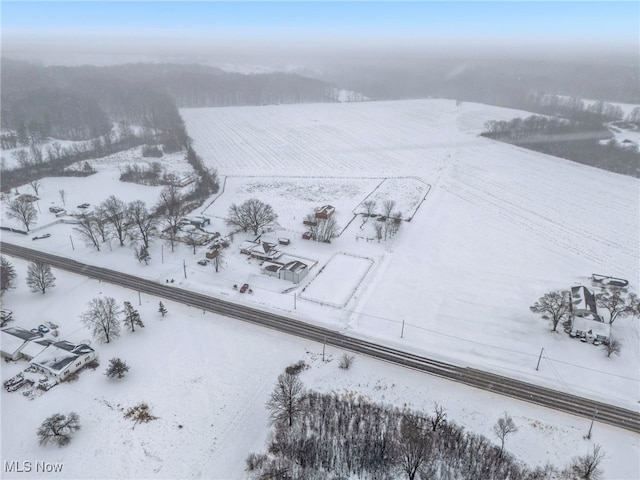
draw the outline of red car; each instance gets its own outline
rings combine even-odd
[[[245,293],[249,288],[249,284],[245,283],[245,285],[244,283],[240,289],[240,293]]]

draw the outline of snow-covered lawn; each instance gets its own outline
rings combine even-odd
[[[636,479],[640,473],[637,456],[640,441],[637,435],[595,422],[591,442],[583,438],[589,428],[589,420],[555,412],[359,356],[348,372],[337,368],[342,351],[328,347],[322,363],[323,346],[165,301],[168,312],[164,319],[158,312],[158,298],[142,295],[139,303],[137,293],[55,270],[56,287],[43,295],[29,292],[24,282],[26,262],[13,260],[19,275],[18,287],[6,295],[17,319],[12,323],[29,329],[43,321],[53,321],[60,325],[60,338],[74,342],[91,340],[89,332],[78,320],[91,298],[113,296],[118,302],[129,301],[140,311],[145,328],[132,333],[123,330],[120,338],[109,344],[91,344],[98,351],[100,364],[97,370],[82,370],[76,382],[59,384],[32,401],[17,393],[0,392],[2,455],[3,462],[30,462],[33,469],[29,474],[3,471],[3,478],[105,479],[110,478],[181,478],[234,479],[246,478],[244,461],[249,452],[264,451],[268,428],[268,412],[264,406],[278,376],[286,366],[303,359],[310,367],[300,375],[305,386],[319,391],[362,396],[373,401],[431,411],[436,401],[445,407],[448,419],[464,425],[466,429],[486,435],[494,443],[491,427],[505,410],[513,417],[519,431],[508,439],[506,449],[530,465],[566,464],[572,456],[585,454],[594,442],[602,445],[607,455],[602,465],[609,479]],[[35,432],[42,421],[53,413],[79,413],[81,429],[66,447],[39,446]],[[158,419],[138,426],[123,418],[123,410],[145,401]],[[129,373],[121,380],[110,380],[103,374],[110,358],[121,357],[130,367]],[[2,381],[28,366],[26,362],[2,363]],[[63,465],[59,474],[36,472],[36,461]]]
[[[319,271],[315,277],[304,289],[300,297],[310,301],[339,308],[345,307],[371,268],[374,259],[339,252],[332,256],[329,260]]]

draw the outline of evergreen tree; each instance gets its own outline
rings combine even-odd
[[[4,295],[5,292],[10,289],[15,287],[15,279],[17,275],[14,266],[4,256],[0,256],[0,296]]]
[[[105,373],[106,376],[110,378],[123,378],[129,370],[129,366],[125,362],[118,358],[111,359],[108,367]]]
[[[143,328],[144,326],[139,313],[136,309],[134,309],[131,303],[125,300],[124,305],[124,324],[131,332],[135,332],[135,326]]]

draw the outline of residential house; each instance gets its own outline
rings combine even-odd
[[[245,254],[257,259],[268,261],[272,261],[277,259],[283,255],[283,253],[275,248],[276,244],[263,241],[261,242],[256,242],[246,241],[241,244],[240,249],[241,253]]]
[[[194,216],[189,218],[189,223],[194,226],[199,228],[203,228],[208,225],[210,225],[210,219],[206,217],[202,216]]]
[[[610,338],[610,324],[605,322],[595,320],[585,317],[572,317],[571,336],[585,337],[590,344],[595,340],[602,342],[607,342]]]
[[[42,333],[35,333],[20,327],[14,326],[12,327],[6,327],[0,331],[0,355],[3,357],[14,361],[20,358],[22,350],[33,340],[42,338]]]
[[[96,352],[89,346],[85,344],[80,344],[76,345],[66,341],[60,341],[50,345],[34,358],[31,363],[49,376],[58,381],[63,381],[69,376],[82,368],[97,357]]]
[[[576,317],[592,318],[592,320],[601,321],[601,317],[598,315],[595,297],[586,287],[582,286],[571,287],[571,313]]]

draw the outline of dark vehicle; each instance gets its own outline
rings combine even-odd
[[[38,331],[41,333],[47,333],[51,330],[48,327],[42,324],[38,326]]]
[[[0,327],[4,327],[9,321],[13,320],[12,313],[12,311],[7,309],[2,309],[0,312]]]
[[[197,262],[200,265],[204,266],[208,265],[208,260],[204,259],[201,260]]]
[[[35,236],[31,239],[35,241],[36,240],[48,238],[52,235],[49,233],[44,234],[39,236]]]
[[[249,288],[249,284],[245,283],[245,285],[244,283],[240,289],[240,293],[245,293]]]
[[[90,207],[90,204],[88,203],[84,203],[82,204],[77,206],[77,208],[82,209],[86,209]]]
[[[50,208],[49,206],[49,211],[55,214],[59,213],[64,211],[64,209],[60,207],[55,206],[51,206]]]

